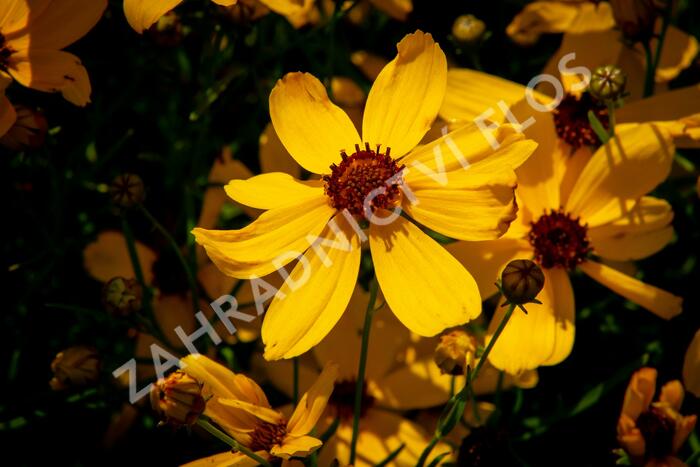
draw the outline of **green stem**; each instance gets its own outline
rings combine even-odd
[[[615,112],[615,104],[611,101],[607,101],[608,121],[609,126],[608,130],[608,134],[611,139],[615,137],[615,127],[616,123]]]
[[[267,467],[271,467],[271,465],[268,461],[254,453],[254,452],[242,445],[222,431],[217,428],[208,421],[201,418],[196,421],[199,426],[218,439],[228,445],[234,450],[240,452],[259,463],[261,465]]]
[[[669,1],[669,5],[667,6],[663,16],[662,27],[657,44],[653,63],[654,77],[659,65],[661,57],[666,34],[670,23],[671,18],[671,14],[672,8]]]
[[[173,249],[185,272],[190,289],[194,312],[199,311],[199,296],[196,282],[187,261],[182,254],[179,246],[175,240],[171,235],[157,220],[147,209],[144,205],[140,204],[139,207],[141,211],[144,215],[153,225],[166,239]]]
[[[654,61],[652,55],[651,47],[648,42],[643,44],[644,46],[646,69],[644,85],[643,97],[648,97],[652,95],[654,91],[655,76],[655,72]]]
[[[349,465],[355,465],[356,450],[359,433],[359,421],[361,412],[363,388],[371,326],[372,321],[375,310],[375,306],[378,290],[378,283],[375,275],[370,282],[370,296],[368,305],[366,311],[363,330],[360,357],[355,391],[352,438],[351,439]]]

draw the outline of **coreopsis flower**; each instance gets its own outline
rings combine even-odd
[[[578,269],[608,288],[664,319],[670,319],[681,312],[681,298],[614,269],[598,260],[628,261],[645,258],[661,250],[673,237],[671,206],[665,201],[646,195],[668,176],[675,151],[671,134],[665,127],[651,124],[633,124],[617,125],[617,136],[591,155],[586,151],[578,151],[572,155],[563,142],[549,139],[554,122],[551,113],[538,113],[535,124],[525,131],[541,144],[531,159],[518,169],[519,184],[516,192],[521,209],[509,232],[502,239],[483,242],[458,242],[447,247],[455,256],[478,272],[476,278],[484,297],[495,293],[494,279],[507,262],[514,258],[532,258],[542,269],[545,279],[543,291],[536,297],[542,304],[531,303],[527,305],[528,314],[514,313],[488,358],[493,365],[510,373],[514,373],[539,366],[557,364],[568,356],[573,346],[575,306],[569,273]],[[504,316],[504,309],[499,307],[489,326],[488,335],[492,335]]]
[[[54,375],[50,382],[51,388],[56,391],[87,386],[96,383],[99,378],[101,366],[101,360],[98,353],[94,348],[86,346],[75,346],[66,349],[58,353],[51,364],[51,369]]]
[[[48,92],[61,92],[65,99],[76,105],[85,106],[90,100],[91,87],[87,72],[77,57],[62,50],[86,34],[100,19],[107,5],[107,0],[43,0],[29,4],[26,0],[5,0],[0,7],[0,79],[10,77],[23,85],[36,90]]]
[[[628,454],[633,464],[648,467],[671,466],[681,466],[686,465],[675,455],[693,430],[697,420],[697,415],[684,416],[679,413],[684,397],[683,385],[677,380],[665,384],[662,388],[657,402],[652,402],[656,389],[657,370],[645,367],[634,373],[627,388],[617,428],[618,441]]]
[[[686,389],[697,397],[700,397],[700,329],[695,334],[686,352],[683,368],[683,382]]]
[[[178,370],[163,378],[158,380],[151,389],[150,398],[152,407],[163,420],[163,424],[170,424],[177,427],[193,425],[204,411],[206,403],[202,393],[202,384],[182,371]]]
[[[431,434],[425,427],[436,424],[436,419],[418,423],[401,415],[400,411],[411,411],[441,406],[449,400],[453,376],[443,373],[433,360],[433,354],[440,338],[422,338],[412,333],[401,324],[381,297],[372,323],[362,400],[356,466],[367,467],[379,463],[403,443],[404,448],[395,460],[396,465],[415,465]],[[347,310],[329,335],[299,360],[299,387],[301,391],[310,386],[325,364],[331,360],[339,364],[339,374],[334,391],[319,427],[321,431],[338,417],[339,425],[334,435],[319,454],[319,465],[331,465],[331,461],[336,457],[343,466],[347,461],[352,431],[354,400],[364,315],[369,294],[357,285]],[[293,364],[289,360],[266,362],[261,358],[253,364],[261,366],[273,385],[291,398],[293,394]],[[473,384],[476,395],[493,393],[498,385],[499,371],[486,362]],[[537,382],[537,372],[530,371],[518,376],[504,375],[502,389],[518,386],[525,388],[534,386]],[[453,385],[458,390],[464,385],[465,376],[455,376]],[[449,446],[439,445],[432,454],[436,455],[450,450]],[[464,416],[473,425],[472,410]]]
[[[13,124],[3,135],[0,127],[0,145],[1,145],[13,151],[20,151],[26,149],[38,149],[44,144],[48,130],[48,123],[45,116],[41,111],[21,105],[16,105],[14,109],[16,119]],[[0,102],[0,106],[4,105]],[[0,109],[0,113],[4,112]]]
[[[190,355],[182,359],[183,371],[203,385],[203,394],[207,401],[204,413],[238,442],[266,460],[281,459],[289,459],[293,457],[305,457],[320,448],[323,442],[310,434],[324,411],[333,391],[338,369],[336,364],[328,363],[316,381],[301,398],[290,418],[286,419],[284,415],[271,407],[263,390],[251,379],[241,374],[236,374],[225,367],[202,355]],[[251,461],[241,453],[229,451],[189,463],[189,467],[209,465],[249,465],[242,462]]]
[[[226,188],[232,199],[267,211],[245,229],[230,231],[194,229],[193,234],[222,272],[244,280],[275,272],[303,253],[302,258],[271,303],[264,320],[262,332],[266,359],[288,358],[304,353],[326,336],[346,308],[356,282],[361,255],[358,220],[370,218],[368,237],[378,281],[392,310],[408,328],[421,335],[434,335],[446,328],[467,322],[480,314],[481,302],[475,282],[468,272],[438,244],[413,223],[396,214],[399,208],[418,222],[442,234],[463,239],[496,238],[505,232],[517,209],[511,196],[516,181],[513,170],[533,152],[535,145],[506,126],[497,136],[503,145],[495,152],[475,126],[462,128],[424,146],[416,147],[434,120],[444,96],[446,72],[446,57],[430,35],[419,31],[404,38],[398,45],[398,56],[379,74],[366,101],[362,140],[349,117],[329,100],[321,81],[306,73],[289,73],[277,83],[270,96],[270,112],[273,125],[283,145],[304,169],[322,176],[322,180],[300,181],[281,173],[263,174],[247,180],[232,180]],[[434,159],[435,152],[454,155],[444,165],[446,181],[426,175],[425,171],[435,172]],[[335,238],[342,243],[321,256],[314,241]],[[403,193],[410,188],[414,203]],[[470,162],[469,170],[464,170],[460,162]],[[304,277],[304,287],[295,286]],[[311,271],[305,278],[307,264]],[[464,217],[464,209],[472,213]]]

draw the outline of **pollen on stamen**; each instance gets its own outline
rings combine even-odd
[[[323,177],[325,184],[325,193],[329,198],[331,205],[338,210],[347,209],[353,216],[362,217],[365,213],[365,200],[369,200],[368,204],[371,210],[392,208],[400,201],[400,192],[401,176],[396,177],[404,167],[391,158],[389,147],[382,153],[380,144],[376,144],[376,149],[372,149],[369,143],[365,143],[363,149],[359,144],[355,144],[355,152],[349,156],[345,150],[340,151],[341,160],[339,164],[331,164],[331,174]],[[385,188],[380,192],[374,192],[379,188]]]
[[[562,267],[569,270],[573,270],[580,264],[585,261],[588,255],[592,250],[587,234],[588,229],[587,225],[582,225],[579,218],[574,218],[561,210],[552,211],[543,215],[535,222],[531,223],[531,230],[528,238],[535,252],[535,260],[544,268]]]
[[[607,108],[592,98],[587,91],[579,97],[569,94],[564,97],[553,113],[555,127],[558,137],[564,140],[575,149],[585,146],[599,146],[601,142],[595,132],[590,125],[588,118],[588,112],[592,111],[596,117],[601,123],[606,130],[609,124],[607,112]]]

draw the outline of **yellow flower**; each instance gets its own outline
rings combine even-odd
[[[425,424],[414,422],[400,415],[399,411],[423,409],[443,405],[450,397],[451,376],[443,374],[433,360],[433,352],[440,338],[422,338],[413,334],[400,323],[380,297],[377,312],[373,320],[368,353],[371,357],[367,361],[356,466],[376,465],[403,443],[407,445],[396,460],[397,465],[415,465],[423,449],[429,441],[431,432],[423,428]],[[319,465],[330,465],[330,461],[337,457],[341,463],[347,462],[352,429],[352,417],[364,314],[369,294],[357,285],[347,310],[330,333],[308,353],[299,358],[299,390],[309,387],[323,366],[331,360],[339,364],[339,376],[320,429],[331,424],[337,416],[341,420],[335,435],[324,447],[319,456]],[[260,358],[253,366],[261,366],[274,386],[291,398],[293,391],[293,365],[291,361],[264,362]],[[478,395],[494,392],[498,384],[499,372],[487,363],[474,383],[474,391]],[[533,387],[537,381],[537,373],[532,371],[515,378],[506,374],[502,387]],[[464,376],[454,378],[457,391],[464,383]],[[438,446],[434,455],[450,450],[445,446]]]
[[[201,355],[190,355],[182,359],[183,371],[204,385],[203,394],[208,401],[204,414],[209,417],[237,441],[265,459],[280,458],[305,457],[319,448],[322,444],[321,440],[309,435],[324,411],[332,392],[338,371],[336,364],[328,363],[316,381],[301,398],[288,421],[281,412],[272,409],[262,389],[251,379],[241,374],[236,374],[210,359]],[[250,459],[239,453],[226,452],[186,464],[191,467],[216,464],[229,465],[249,465]]]
[[[4,136],[13,126],[17,118],[15,109],[5,95],[5,90],[11,82],[10,78],[0,73],[0,137]]]
[[[11,77],[22,85],[41,91],[50,92],[61,92],[64,97],[73,104],[84,106],[89,102],[91,89],[87,72],[76,56],[61,50],[82,37],[94,26],[101,17],[107,5],[107,0],[40,0],[29,4],[24,0],[4,0],[0,9],[0,83],[5,79]],[[0,103],[0,109],[6,104]]]
[[[684,361],[683,370],[683,382],[687,390],[696,396],[700,398],[700,330],[698,330],[692,340],[687,350]]]
[[[545,278],[544,290],[537,297],[543,304],[528,304],[528,314],[515,313],[490,354],[490,362],[498,368],[514,373],[542,365],[554,365],[565,359],[571,351],[574,339],[574,297],[568,273],[578,268],[608,288],[665,319],[669,319],[681,312],[681,298],[642,282],[593,259],[591,255],[614,261],[636,260],[650,256],[663,248],[673,237],[671,206],[665,201],[645,195],[668,177],[675,150],[671,134],[665,128],[650,124],[626,124],[617,126],[617,137],[592,154],[583,148],[572,155],[566,144],[552,137],[554,124],[551,113],[537,114],[537,122],[525,132],[541,143],[534,155],[518,169],[519,186],[516,192],[521,208],[518,219],[503,239],[484,242],[458,242],[447,247],[462,262],[480,273],[476,277],[483,296],[495,294],[494,279],[507,262],[516,258],[534,258],[543,270]],[[491,321],[488,334],[492,335],[505,313],[500,307]]]
[[[495,152],[476,127],[466,127],[424,146],[416,147],[431,126],[445,94],[446,57],[430,35],[419,31],[404,38],[398,45],[398,56],[382,70],[369,93],[364,115],[362,140],[348,115],[330,101],[322,84],[310,74],[290,73],[277,83],[270,96],[271,121],[282,143],[299,164],[311,173],[323,175],[323,180],[299,181],[283,173],[262,174],[245,181],[233,179],[225,189],[234,200],[267,211],[246,228],[234,231],[192,230],[218,268],[230,276],[246,279],[269,274],[291,262],[299,254],[306,252],[268,308],[262,331],[266,359],[288,358],[304,353],[320,341],[340,318],[354,289],[361,258],[360,239],[353,229],[354,220],[372,212],[368,236],[377,278],[388,303],[401,322],[416,333],[429,336],[479,316],[482,303],[474,279],[446,250],[411,222],[392,211],[399,206],[415,220],[445,235],[469,240],[497,238],[504,233],[517,211],[512,196],[516,181],[513,169],[530,155],[536,146],[507,126],[498,134],[502,147]],[[446,154],[444,185],[420,170],[402,171],[402,166],[430,169],[436,151]],[[343,243],[319,255],[317,238]],[[418,202],[413,205],[401,189],[409,187]],[[471,167],[464,171],[455,151],[460,152]]]
[[[656,388],[657,370],[645,367],[634,373],[626,390],[622,411],[617,425],[618,441],[628,454],[634,465],[649,467],[671,466],[678,467],[686,465],[675,455],[693,430],[698,416],[682,416],[679,412],[684,396],[684,389],[679,380],[671,381],[662,387],[658,402],[652,402]]]

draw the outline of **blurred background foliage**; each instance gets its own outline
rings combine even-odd
[[[133,355],[133,339],[129,337],[129,325],[115,320],[100,308],[101,285],[84,271],[82,252],[101,230],[120,229],[120,217],[115,214],[105,188],[116,175],[126,172],[138,173],[146,183],[146,206],[182,246],[192,242],[188,232],[196,221],[211,165],[226,146],[253,171],[258,172],[258,139],[268,120],[267,97],[276,80],[288,71],[305,70],[326,81],[336,75],[350,77],[368,91],[370,83],[350,61],[351,52],[363,49],[390,59],[395,53],[395,44],[407,33],[418,28],[432,33],[454,65],[472,67],[469,57],[459,54],[449,37],[453,21],[460,14],[471,13],[484,20],[491,34],[478,53],[484,71],[523,83],[538,74],[562,38],[546,34],[536,46],[522,50],[505,36],[505,27],[526,2],[518,0],[485,1],[414,1],[414,10],[406,22],[398,22],[373,9],[359,26],[343,19],[296,30],[283,17],[272,14],[248,24],[233,21],[221,8],[206,0],[188,0],[176,9],[184,30],[180,41],[160,40],[149,32],[138,36],[125,21],[121,0],[113,0],[99,25],[69,49],[81,58],[90,74],[93,89],[91,105],[81,110],[56,95],[43,94],[14,86],[7,92],[12,101],[43,109],[50,129],[45,146],[35,151],[2,152],[4,238],[2,242],[5,301],[2,312],[0,434],[6,465],[173,465],[213,452],[216,441],[156,427],[147,407],[127,436],[109,450],[101,442],[110,420],[126,401],[126,394],[112,383],[110,372]],[[662,321],[585,278],[573,279],[577,300],[577,341],[572,354],[563,364],[540,370],[540,384],[533,390],[515,390],[503,395],[503,427],[520,462],[532,465],[609,465],[614,464],[615,428],[626,383],[632,370],[645,362],[659,369],[661,382],[680,377],[684,352],[700,323],[698,258],[700,239],[700,204],[696,190],[698,151],[684,151],[690,165],[675,167],[671,178],[655,193],[673,204],[677,239],[660,253],[637,265],[645,280],[685,298],[684,314],[668,323]],[[104,358],[103,377],[99,387],[69,394],[49,390],[50,363],[58,351],[75,344],[94,345]],[[160,252],[170,248],[142,215],[129,216],[136,238]],[[700,3],[687,0],[680,2],[677,23],[684,30],[700,37]],[[671,84],[675,87],[700,81],[700,63],[696,62]],[[228,225],[241,225],[248,218],[236,210],[227,212]],[[234,349],[244,370],[250,347]],[[687,414],[700,412],[700,402],[689,395]]]

